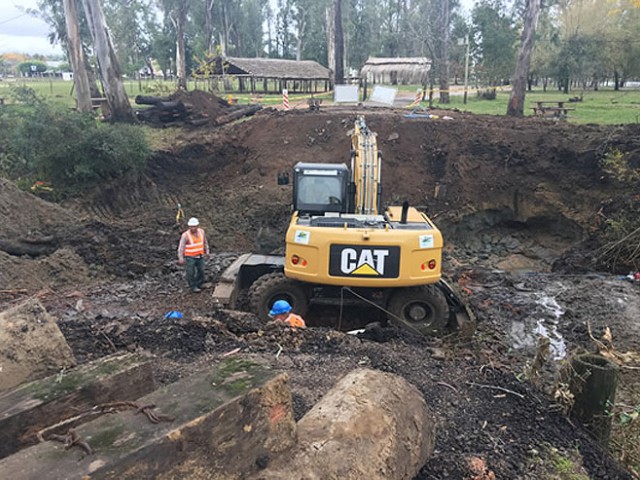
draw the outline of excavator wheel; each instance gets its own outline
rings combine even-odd
[[[411,331],[427,336],[433,336],[442,333],[447,326],[449,319],[449,307],[445,296],[437,287],[429,286],[404,288],[393,294],[388,303],[388,309],[391,314],[389,320],[399,326],[406,328]]]
[[[297,281],[285,277],[283,273],[278,272],[263,275],[256,280],[251,286],[248,293],[250,308],[261,320],[269,321],[269,312],[275,301],[280,300],[286,300],[292,307],[292,312],[304,317],[308,311],[308,297],[304,289]]]

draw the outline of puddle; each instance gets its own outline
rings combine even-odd
[[[565,358],[567,353],[566,342],[558,330],[557,325],[559,320],[565,312],[555,298],[546,294],[533,293],[529,295],[529,301],[536,305],[528,319],[521,321],[513,321],[510,334],[514,348],[521,350],[530,350],[535,351],[539,337],[543,336],[549,339],[550,343],[550,351],[552,360],[559,360]]]

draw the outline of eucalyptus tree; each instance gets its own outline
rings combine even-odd
[[[507,111],[507,116],[516,116],[520,117],[524,116],[524,106],[526,85],[535,39],[536,31],[540,9],[540,0],[527,0],[524,15],[524,24],[521,39],[521,43],[516,66],[514,74],[512,78],[512,86]]]
[[[87,22],[93,38],[93,43],[99,63],[99,69],[105,96],[109,105],[112,121],[133,123],[136,119],[123,86],[120,70],[102,8],[99,0],[83,0]]]
[[[344,30],[347,44],[346,61],[347,65],[359,68],[364,65],[369,56],[381,56],[382,52],[382,20],[381,18],[383,9],[381,4],[377,4],[369,0],[347,0],[344,7]]]
[[[624,77],[639,70],[639,63],[637,39],[640,32],[640,9],[633,0],[621,0],[617,2],[610,2],[606,0],[560,0],[558,18],[560,22],[564,56],[556,59],[557,72],[562,78],[564,89],[568,90],[570,80],[584,79],[593,76],[593,86],[597,87],[597,79],[608,72],[614,77],[616,90]]]
[[[177,85],[179,89],[187,89],[186,48],[186,41],[185,34],[188,14],[191,0],[160,0],[159,5],[164,15],[165,22],[170,22],[175,33],[175,68],[177,79]]]
[[[296,39],[301,43],[300,59],[314,60],[324,65],[328,65],[327,52],[327,34],[326,13],[327,9],[331,3],[331,0],[296,0],[299,9],[303,9],[305,13],[304,20],[306,24],[301,36]],[[301,29],[297,28],[298,32]]]
[[[342,0],[334,0],[333,9],[334,16],[335,48],[335,57],[334,80],[335,84],[340,84],[344,82],[344,37],[342,13]]]
[[[64,10],[66,19],[65,23],[66,27],[68,52],[74,74],[73,79],[76,94],[77,104],[78,111],[90,113],[92,110],[91,93],[89,84],[89,80],[85,66],[85,61],[81,38],[80,37],[80,29],[76,4],[75,0],[64,0]]]
[[[553,12],[552,8],[545,8],[541,10],[538,26],[536,33],[536,40],[532,55],[528,81],[528,89],[531,90],[534,82],[542,82],[543,90],[546,91],[550,79],[553,75],[552,67],[552,63],[560,48],[560,36],[557,22],[554,22]]]
[[[71,62],[65,10],[62,0],[38,0],[37,5],[38,9],[27,9],[27,13],[41,19],[49,25],[50,30],[48,37],[51,44],[59,43],[65,52],[70,62]],[[84,59],[83,65],[88,79],[90,92],[91,97],[97,98],[102,96],[98,87],[94,66],[91,59],[92,47],[92,40],[84,12],[81,0],[74,0],[74,3],[77,15],[79,42],[81,46]],[[76,73],[82,77],[83,73],[77,73],[78,65],[72,65],[75,77]]]
[[[490,85],[499,85],[509,77],[515,61],[515,51],[514,46],[517,40],[517,36],[512,16],[508,13],[503,0],[482,0],[472,9],[472,30],[476,44],[476,74]]]
[[[119,62],[124,72],[129,75],[135,75],[145,65],[150,66],[152,38],[157,28],[152,0],[103,0],[105,14],[108,19],[114,45]]]

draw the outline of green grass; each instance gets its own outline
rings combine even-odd
[[[583,92],[575,90],[567,95],[553,90],[544,91],[538,89],[526,93],[525,104],[525,116],[533,116],[534,101],[564,101],[566,107],[575,108],[569,115],[568,121],[572,123],[619,124],[640,123],[640,89],[625,89],[616,92],[612,89],[601,89],[597,91],[588,90]],[[456,108],[460,110],[477,114],[502,115],[506,113],[509,96],[509,91],[498,91],[496,100],[486,100],[480,99],[473,93],[468,96],[468,103],[464,105],[462,96],[452,95],[450,105],[441,105],[437,103],[437,97],[434,97],[433,108]],[[579,95],[583,93],[583,101],[569,104],[568,99]]]
[[[565,101],[567,107],[576,109],[570,113],[568,121],[572,123],[617,124],[640,123],[640,89],[624,89],[617,92],[610,88],[602,88],[598,91],[588,90],[573,90],[568,94],[564,94],[551,87],[546,93],[539,88],[526,94],[525,115],[530,116],[534,113],[532,109],[536,100]],[[11,85],[25,85],[31,87],[40,95],[52,101],[72,108],[75,104],[71,82],[46,79],[6,79],[0,82],[0,97],[8,98]],[[454,94],[450,96],[451,101],[450,105],[439,105],[437,91],[434,95],[433,108],[455,109],[476,114],[505,115],[509,96],[508,90],[499,90],[495,100],[484,100],[477,97],[475,90],[470,89],[467,104],[463,104],[463,96]],[[125,89],[132,100],[137,94],[153,94],[164,95],[173,90],[175,84],[170,81],[124,81]],[[255,94],[218,91],[217,96],[227,99],[230,93],[239,104],[260,103],[269,106],[282,104],[282,96],[278,94]],[[311,95],[290,93],[289,100],[291,105],[306,105],[306,100]],[[406,96],[420,87],[413,85],[398,86],[399,94]],[[197,82],[192,80],[188,84],[188,90],[207,88],[207,84],[201,80]],[[332,102],[332,92],[314,95],[314,97],[323,99],[324,106]],[[583,102],[568,103],[568,99],[583,94]],[[460,91],[463,87],[457,86],[451,89]],[[429,102],[422,102],[422,106],[427,106]]]

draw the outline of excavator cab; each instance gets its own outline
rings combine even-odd
[[[293,197],[293,209],[303,215],[320,215],[328,212],[333,213],[346,213],[348,206],[348,200],[349,170],[345,164],[321,164],[300,162],[294,166]]]

